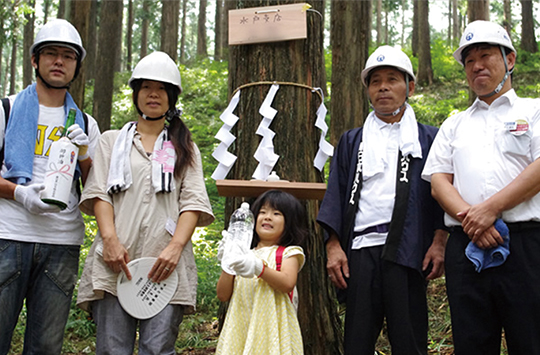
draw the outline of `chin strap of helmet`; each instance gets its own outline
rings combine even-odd
[[[492,92],[486,95],[483,95],[479,97],[486,98],[487,98],[499,93],[502,89],[510,75],[511,75],[513,71],[513,67],[511,72],[510,70],[509,72],[508,68],[506,52],[503,46],[499,46],[500,49],[502,54],[505,67],[505,74],[502,80]]]
[[[75,72],[73,77],[71,81],[65,85],[63,86],[53,86],[42,77],[39,72],[39,57],[41,48],[40,48],[35,51],[37,67],[35,71],[36,78],[40,78],[47,88],[52,89],[69,89],[71,84],[76,78],[77,77],[80,70],[81,62],[79,58],[79,54],[77,52],[77,64]]]
[[[39,65],[38,68],[35,69],[35,74],[37,78],[40,78],[47,88],[52,89],[69,89],[71,84],[71,82],[63,86],[54,86],[49,83],[40,75],[39,70]]]
[[[409,94],[409,76],[406,72],[405,74],[404,72],[406,84],[406,97],[402,105],[394,111],[390,113],[384,113],[379,111],[375,109],[370,100],[370,106],[371,108],[377,115],[386,117],[390,117],[390,116],[394,117],[401,113],[405,108],[408,100]]]

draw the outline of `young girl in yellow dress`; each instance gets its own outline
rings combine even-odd
[[[215,354],[235,355],[240,354],[303,354],[303,344],[295,307],[292,302],[292,291],[296,292],[297,275],[304,263],[304,252],[300,246],[308,234],[304,209],[297,199],[288,193],[276,190],[270,190],[260,196],[251,207],[256,219],[252,248],[246,255],[239,256],[230,265],[237,276],[230,275],[223,270],[217,285],[217,296],[222,302],[230,301],[226,317]]]

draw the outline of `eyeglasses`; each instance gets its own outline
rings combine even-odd
[[[47,49],[43,49],[40,53],[40,55],[47,59],[52,61],[57,59],[59,55],[64,61],[68,62],[72,62],[77,60],[77,56],[75,52],[71,51],[67,51],[59,52],[57,50],[48,48]]]

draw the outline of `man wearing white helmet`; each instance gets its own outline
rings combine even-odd
[[[453,57],[464,66],[469,86],[478,97],[466,111],[450,116],[443,124],[432,146],[422,177],[431,182],[433,195],[445,211],[445,223],[451,230],[446,253],[446,282],[451,313],[455,354],[500,354],[501,336],[503,328],[510,354],[538,354],[540,350],[540,233],[540,110],[540,100],[519,98],[512,88],[512,73],[516,60],[516,52],[506,31],[494,22],[474,21],[467,26]]]
[[[428,326],[426,292],[427,280],[442,276],[446,235],[443,229],[443,212],[431,196],[429,184],[419,177],[437,129],[417,122],[412,108],[407,102],[408,96],[414,92],[415,77],[410,60],[401,50],[388,46],[381,46],[369,57],[360,77],[367,88],[373,110],[366,119],[363,127],[352,129],[342,135],[331,165],[327,189],[317,220],[327,232],[327,269],[331,281],[338,289],[338,295],[346,296],[345,341],[345,354],[372,355],[385,318],[393,355],[427,354],[427,332]]]
[[[79,249],[85,234],[84,223],[78,207],[78,194],[79,177],[85,180],[92,162],[91,157],[100,134],[95,120],[78,109],[67,89],[76,76],[86,53],[78,33],[70,23],[64,20],[53,20],[44,25],[37,35],[31,49],[31,59],[36,75],[36,81],[18,94],[2,100],[0,118],[0,243],[0,354],[8,354],[13,332],[24,303],[27,309],[25,338],[23,354],[60,354],[62,346],[64,330],[70,309],[72,293],[77,281]],[[79,147],[77,171],[71,182],[71,193],[67,208],[61,211],[57,206],[42,202],[40,198],[48,162],[48,156],[51,144],[60,138],[70,109],[77,110],[75,124],[67,128],[69,139]]]

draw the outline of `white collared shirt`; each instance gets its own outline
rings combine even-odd
[[[530,164],[540,156],[540,99],[518,98],[513,88],[489,105],[478,99],[465,111],[449,117],[442,125],[433,143],[422,174],[423,179],[430,181],[433,173],[453,174],[455,187],[463,199],[470,205],[481,203],[505,187],[512,181]],[[509,222],[540,221],[540,193],[532,198],[503,213],[503,220]],[[461,225],[458,221],[445,214],[445,225],[450,226]]]
[[[399,136],[401,123],[388,124],[376,117],[373,129],[379,130],[376,134],[378,139],[375,144],[377,148],[386,151],[384,159],[384,171],[371,177],[363,177],[360,199],[355,219],[355,223],[354,232],[360,232],[369,227],[386,223],[390,223],[395,202],[396,186],[397,164],[399,152]],[[382,245],[386,242],[387,233],[370,233],[354,238],[352,245],[352,249],[359,249],[361,248]],[[363,131],[363,135],[370,134],[370,132]],[[369,163],[364,160],[364,164]]]

